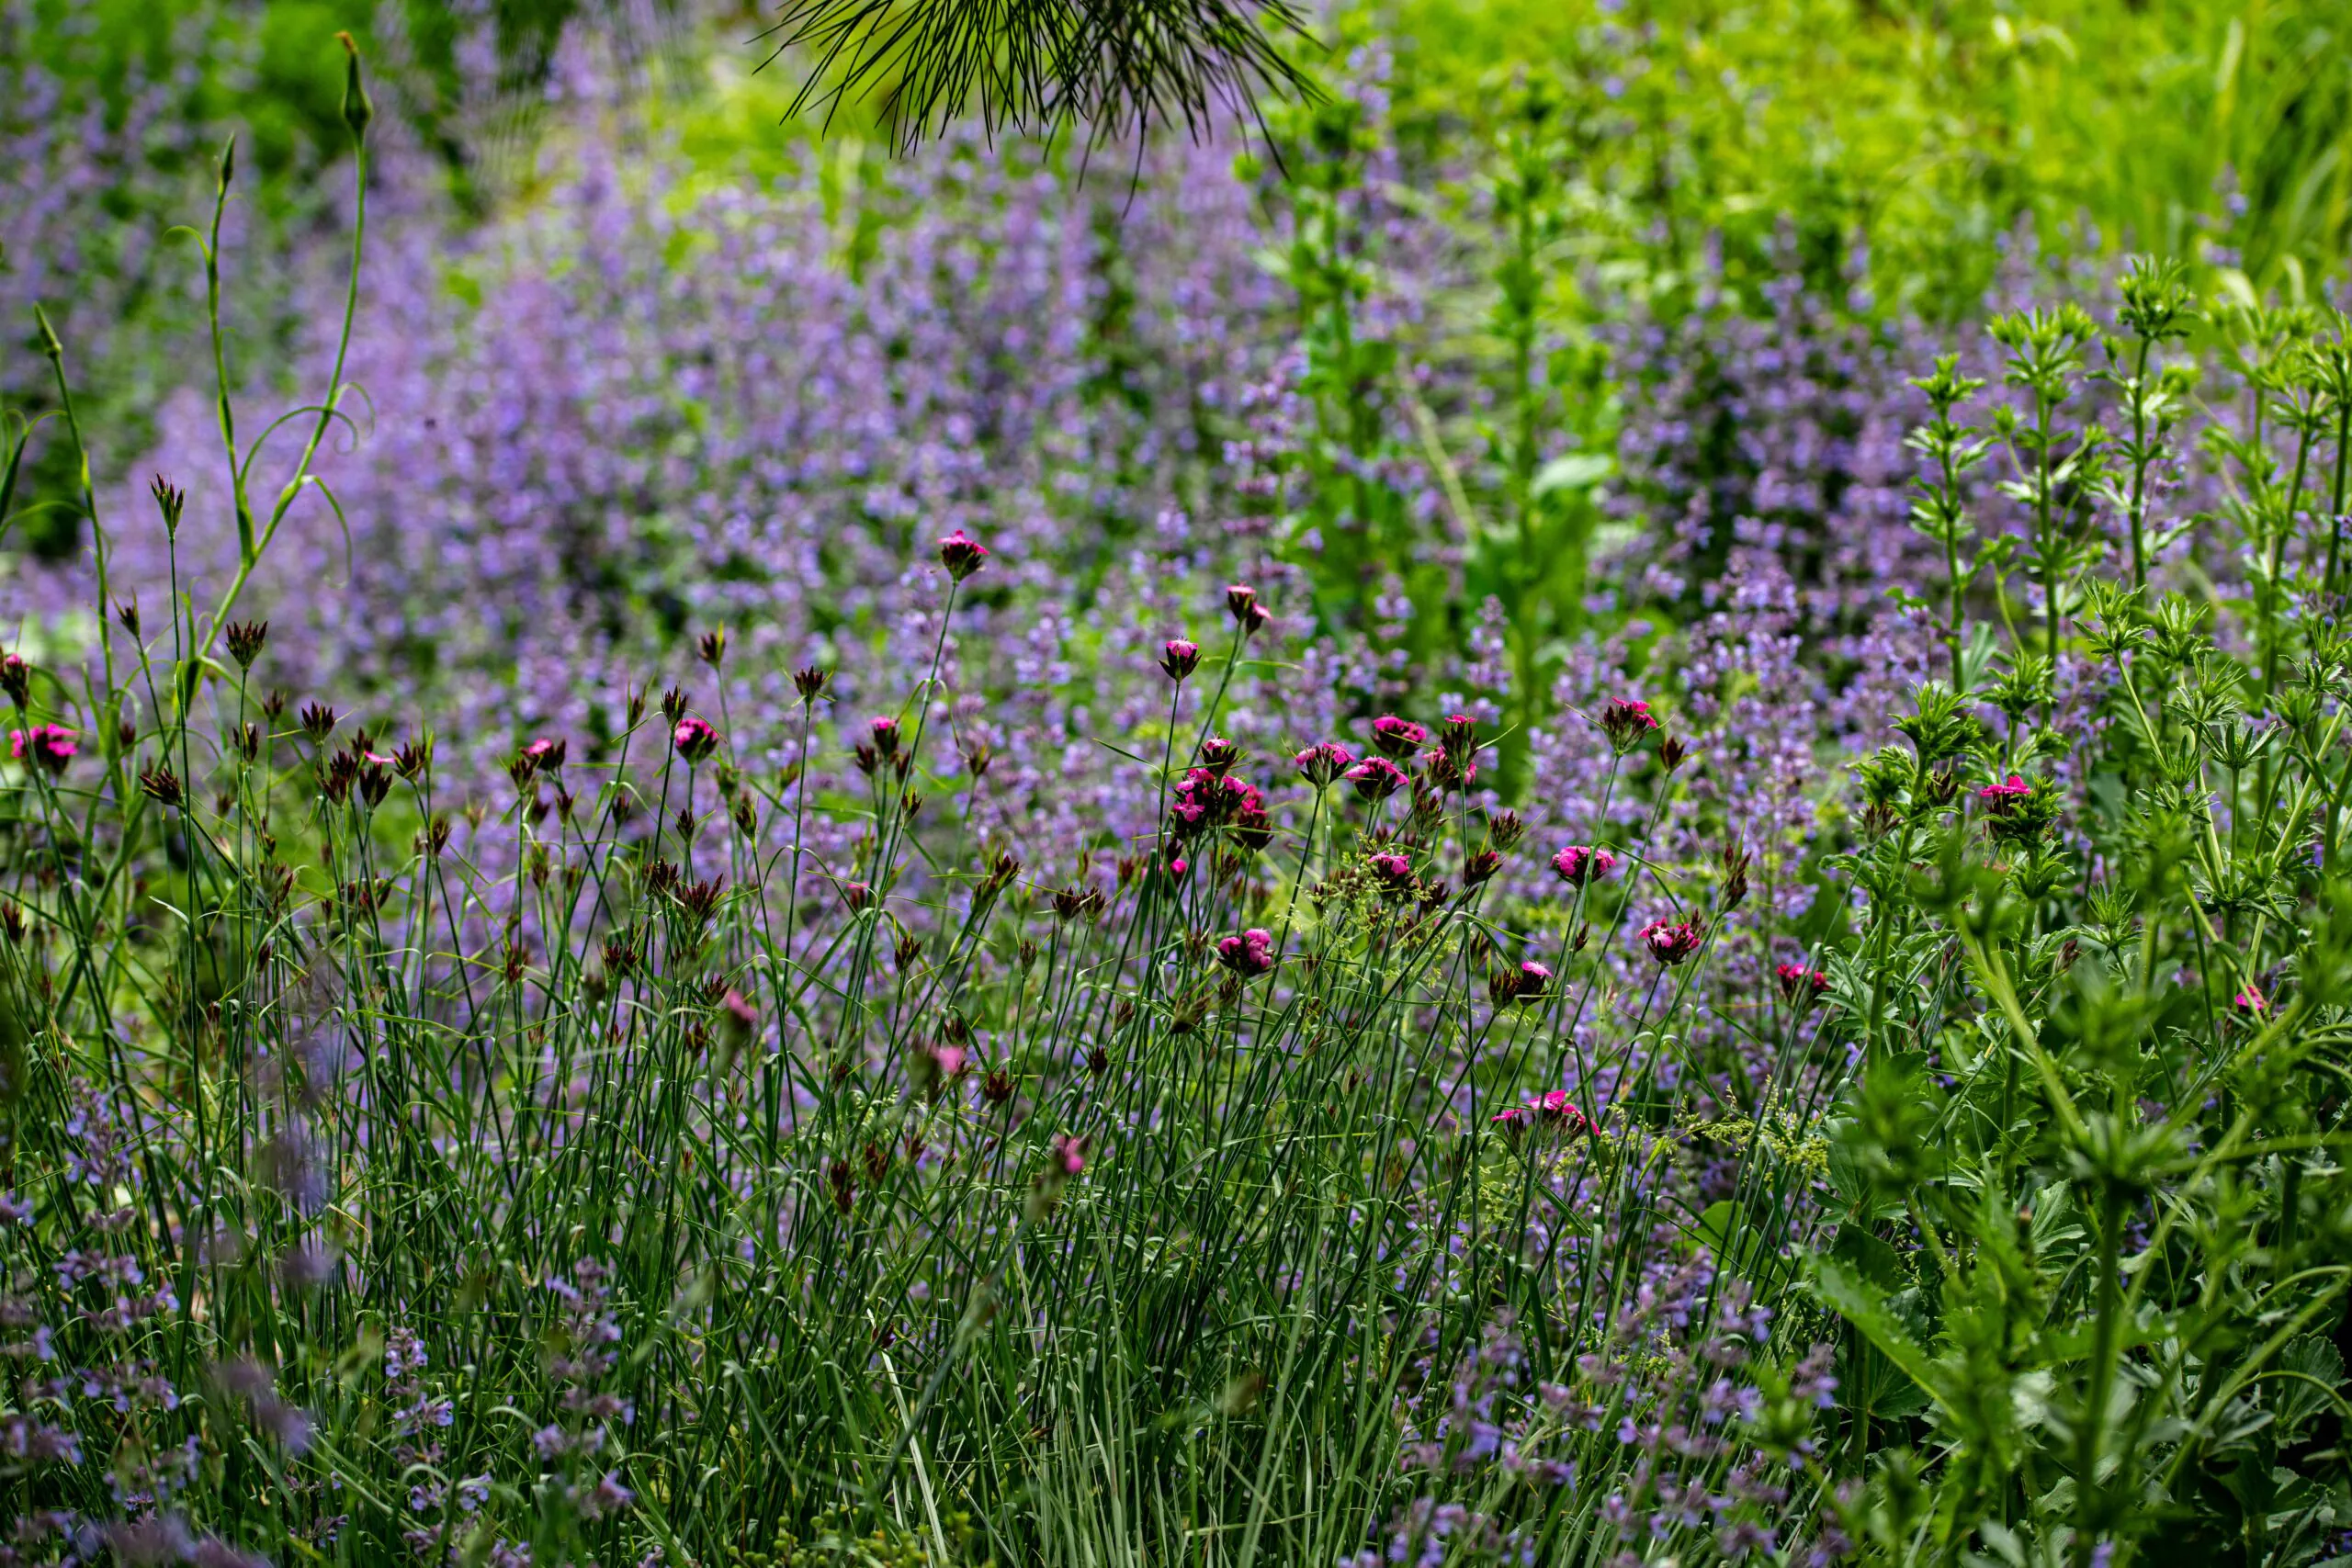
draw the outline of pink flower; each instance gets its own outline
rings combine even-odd
[[[1273,967],[1271,933],[1262,929],[1253,928],[1238,934],[1226,936],[1216,943],[1220,959],[1227,967],[1247,978],[1264,975]]]
[[[1189,863],[1183,856],[1170,856],[1165,864],[1169,878],[1172,881],[1182,881],[1189,870]]]
[[[1334,741],[1326,741],[1307,748],[1293,756],[1294,765],[1309,783],[1319,788],[1325,787],[1346,773],[1355,762],[1353,755],[1345,746]]]
[[[537,766],[552,770],[562,768],[567,753],[567,742],[560,739],[538,738],[525,745],[521,750],[521,755]]]
[[[1651,713],[1645,700],[1611,699],[1599,720],[1599,725],[1617,750],[1623,752],[1629,750],[1660,727],[1658,721]]]
[[[1687,922],[1671,923],[1659,919],[1642,928],[1638,935],[1651,954],[1661,965],[1671,966],[1680,964],[1697,952],[1702,942],[1702,934],[1697,924]]]
[[[758,1027],[759,1016],[753,1005],[739,989],[729,988],[722,998],[719,1009],[721,1021],[728,1032],[738,1038],[739,1043],[747,1042]]]
[[[1245,637],[1262,628],[1270,622],[1271,615],[1258,599],[1254,588],[1242,584],[1232,584],[1227,588],[1227,604],[1229,611]]]
[[[2267,1011],[2269,1004],[2256,987],[2250,983],[2234,994],[2233,1002],[2237,1010],[2257,1015]]]
[[[78,750],[75,731],[52,724],[44,724],[11,731],[12,758],[24,762],[28,758],[51,773],[61,773]]]
[[[1479,770],[1476,761],[1464,759],[1449,749],[1439,747],[1428,750],[1421,759],[1428,780],[1442,790],[1449,790],[1465,786],[1476,778]]]
[[[1781,963],[1777,965],[1775,973],[1783,998],[1793,1001],[1802,994],[1809,998],[1817,997],[1828,991],[1830,983],[1824,973],[1802,964]]]
[[[1347,771],[1345,775],[1354,785],[1359,795],[1370,801],[1384,800],[1407,783],[1407,775],[1392,761],[1384,757],[1373,757],[1366,759]]]
[[[1441,746],[1446,754],[1458,760],[1468,758],[1476,749],[1476,720],[1469,715],[1456,713],[1446,716],[1442,725]]]
[[[1977,792],[1979,799],[1987,810],[1996,815],[2005,814],[2031,795],[2032,787],[2019,775],[2012,773],[2003,782],[1997,782],[1984,787]]]
[[[1563,847],[1551,860],[1552,866],[1561,879],[1571,886],[1584,886],[1587,882],[1606,878],[1617,863],[1616,856],[1607,852],[1582,845]]]
[[[687,716],[678,720],[673,730],[673,744],[678,753],[691,764],[698,763],[716,749],[718,739],[718,731],[700,716]]]
[[[951,534],[938,541],[939,558],[954,581],[960,583],[980,570],[990,552],[959,527]]]
[[[1391,852],[1371,854],[1368,863],[1385,889],[1391,892],[1402,892],[1410,890],[1414,881],[1412,864],[1406,855]]]
[[[1408,757],[1428,741],[1429,732],[1425,726],[1390,714],[1377,718],[1372,724],[1374,745],[1382,755],[1397,761]]]
[[[1058,1134],[1053,1140],[1052,1152],[1054,1161],[1063,1177],[1073,1177],[1082,1172],[1085,1168],[1089,1139]]]
[[[1197,668],[1201,651],[1197,644],[1183,638],[1174,638],[1165,642],[1159,666],[1171,681],[1182,682]]]
[[[1555,976],[1549,966],[1537,961],[1530,960],[1521,964],[1518,994],[1521,999],[1533,999],[1544,994]]]
[[[1515,1136],[1538,1122],[1547,1130],[1559,1132],[1569,1136],[1592,1130],[1589,1122],[1564,1090],[1553,1090],[1520,1105],[1510,1108],[1491,1119]]]

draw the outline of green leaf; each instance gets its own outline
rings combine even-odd
[[[1562,490],[1588,489],[1601,482],[1614,471],[1614,458],[1607,453],[1574,452],[1554,459],[1543,466],[1532,480],[1531,492],[1540,496]]]

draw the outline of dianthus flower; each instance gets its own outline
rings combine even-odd
[[[1392,852],[1376,852],[1369,857],[1368,863],[1385,891],[1397,892],[1409,890],[1414,881],[1413,870],[1409,859],[1404,854]]]
[[[1987,810],[1996,814],[2005,814],[2033,793],[2031,786],[2019,775],[2012,773],[2006,780],[1984,786],[1977,792],[1978,797]]]
[[[716,749],[718,739],[718,732],[709,723],[698,716],[687,716],[678,720],[673,730],[673,743],[677,751],[690,764],[698,763]]]
[[[1820,971],[1800,963],[1781,963],[1777,965],[1775,971],[1780,988],[1784,998],[1793,1000],[1801,995],[1816,998],[1828,990],[1830,983],[1826,976]]]
[[[1306,779],[1319,789],[1346,774],[1356,760],[1347,747],[1335,741],[1326,741],[1305,749],[1294,756],[1293,763]]]
[[[1563,881],[1572,886],[1582,886],[1590,881],[1605,878],[1618,863],[1616,857],[1608,852],[1583,845],[1570,845],[1557,852],[1551,861],[1554,870]]]
[[[1358,793],[1367,800],[1377,801],[1385,799],[1407,783],[1407,776],[1394,762],[1384,757],[1371,757],[1348,769],[1345,775],[1354,785]]]
[[[12,757],[18,761],[32,761],[52,774],[62,773],[78,750],[75,731],[52,724],[42,724],[25,729],[11,730]]]
[[[1182,637],[1167,640],[1159,665],[1171,681],[1181,682],[1192,674],[1199,663],[1201,650],[1197,644]]]
[[[1611,699],[1599,719],[1600,727],[1619,752],[1628,751],[1659,728],[1658,720],[1652,715],[1645,699]]]
[[[1429,730],[1420,724],[1393,715],[1377,717],[1372,725],[1374,745],[1378,751],[1388,758],[1401,760],[1410,756],[1429,740]]]
[[[1694,922],[1669,922],[1659,919],[1642,928],[1638,935],[1653,957],[1662,965],[1672,966],[1680,964],[1698,951],[1702,942],[1702,932]]]
[[[961,582],[980,570],[990,552],[959,527],[951,534],[938,541],[939,558],[954,581]]]
[[[1273,965],[1271,933],[1262,929],[1252,928],[1240,933],[1223,937],[1217,943],[1218,958],[1229,968],[1247,978],[1265,975]]]

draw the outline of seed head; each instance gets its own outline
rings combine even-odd
[[[260,654],[267,638],[269,625],[266,620],[245,623],[230,623],[223,630],[224,640],[231,656],[242,671],[248,671]]]
[[[185,492],[158,473],[151,480],[151,494],[157,503],[168,537],[175,538],[184,512],[186,499]]]

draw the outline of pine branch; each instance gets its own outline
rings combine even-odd
[[[1293,0],[787,0],[777,24],[759,36],[773,47],[763,66],[796,50],[810,62],[791,113],[820,107],[828,122],[846,101],[873,101],[892,141],[904,152],[942,132],[959,115],[976,111],[989,132],[1047,133],[1081,124],[1099,141],[1180,123],[1197,137],[1220,115],[1248,115],[1261,92],[1314,90],[1277,46],[1279,33],[1306,31]]]

